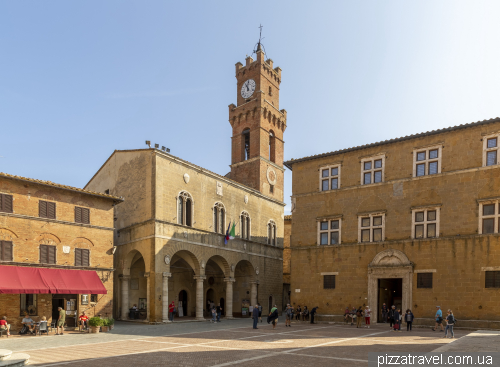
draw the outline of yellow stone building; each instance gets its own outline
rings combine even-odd
[[[115,151],[85,187],[90,190],[112,193],[124,197],[126,201],[115,210],[115,226],[117,230],[115,262],[115,313],[126,319],[132,306],[136,304],[140,310],[140,316],[150,322],[167,322],[169,302],[174,301],[179,311],[178,316],[191,316],[201,319],[207,315],[208,302],[221,303],[225,317],[248,316],[249,306],[260,302],[265,313],[275,304],[281,309],[282,297],[283,221],[284,215],[283,190],[283,134],[286,127],[286,110],[278,110],[281,69],[272,67],[272,60],[264,60],[264,53],[258,48],[256,61],[248,56],[245,67],[240,63],[236,63],[237,105],[229,105],[229,121],[233,130],[231,172],[222,176],[174,156],[165,150],[156,148]],[[225,244],[225,235],[230,223],[235,223],[236,238]]]
[[[320,307],[319,312],[324,318],[339,319],[346,306],[369,306],[375,311],[371,321],[381,321],[380,309],[383,302],[413,311],[419,323],[432,323],[436,305],[445,310],[451,308],[462,326],[487,327],[500,327],[500,234],[500,172],[499,168],[500,118],[487,120],[376,143],[288,161],[284,165],[293,171],[291,250],[291,299],[294,304]]]

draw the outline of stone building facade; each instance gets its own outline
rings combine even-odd
[[[265,313],[274,303],[281,309],[282,297],[283,220],[283,133],[286,127],[285,110],[277,111],[281,68],[272,69],[272,60],[264,61],[264,53],[259,50],[255,61],[249,57],[244,68],[241,63],[236,64],[236,76],[238,84],[237,105],[230,105],[229,118],[232,129],[232,157],[231,172],[224,177],[172,155],[166,151],[152,148],[135,150],[115,151],[85,187],[100,192],[108,191],[127,200],[116,209],[117,249],[115,256],[115,266],[118,270],[115,278],[115,313],[125,319],[130,316],[129,310],[135,303],[141,311],[139,317],[150,322],[165,322],[168,318],[168,304],[174,300],[180,316],[191,316],[200,319],[207,315],[208,302],[221,303],[225,317],[248,316],[249,306],[259,302]],[[234,222],[236,238],[225,243],[225,233]]]
[[[291,291],[290,287],[291,269],[291,253],[290,244],[292,224],[292,215],[285,215],[284,220],[284,228],[283,251],[283,303],[286,308],[286,304],[290,302],[290,297]]]
[[[293,303],[319,306],[321,315],[341,315],[346,306],[363,306],[367,304],[374,310],[380,309],[383,302],[414,311],[418,322],[431,322],[437,305],[453,309],[457,318],[475,327],[500,327],[500,314],[497,305],[500,300],[500,240],[500,173],[499,168],[500,118],[487,120],[289,161],[284,164],[293,171],[291,258],[291,295]],[[380,321],[381,312],[374,312],[374,322]]]
[[[50,322],[57,311],[57,307],[62,306],[68,311],[67,326],[75,326],[75,317],[85,310],[89,316],[99,315],[111,317],[113,304],[113,216],[114,206],[124,200],[117,197],[48,182],[0,173],[0,274],[0,316],[6,316],[14,331],[18,331],[21,326],[22,315],[26,310],[36,322],[44,315]],[[32,269],[39,270],[41,277],[55,269],[61,270],[57,275],[66,286],[64,292],[52,286],[50,290],[36,288],[37,280],[33,274]],[[104,294],[81,293],[82,284],[74,284],[73,279],[88,279],[102,283]],[[16,279],[4,277],[16,269],[23,275],[23,283],[30,291],[9,291]]]

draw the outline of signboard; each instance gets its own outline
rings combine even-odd
[[[248,316],[249,314],[250,301],[248,300],[242,300],[242,316]]]

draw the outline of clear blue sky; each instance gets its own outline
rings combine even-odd
[[[228,104],[237,102],[234,64],[251,54],[258,37],[258,25],[263,24],[267,55],[283,69],[280,107],[288,110],[288,127],[285,134],[285,159],[296,158],[435,129],[500,116],[500,1],[198,1],[121,1],[1,1],[0,9],[0,171],[82,187],[114,150],[143,148],[145,139],[171,148],[172,154],[224,175],[229,171],[231,130],[228,120]],[[285,202],[290,203],[292,173],[286,172]]]

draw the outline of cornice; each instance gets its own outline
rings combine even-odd
[[[55,219],[43,218],[13,213],[10,213],[0,212],[0,216],[4,216],[17,218],[29,220],[34,220],[38,221],[55,223],[59,224],[76,226],[88,228],[105,230],[114,231],[114,228],[108,227],[97,226],[93,225],[80,223],[64,221]]]

